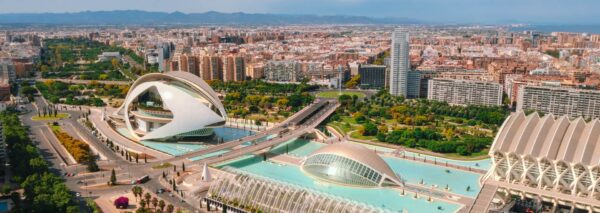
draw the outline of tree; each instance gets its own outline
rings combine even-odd
[[[133,186],[135,187],[131,187],[133,188],[131,189],[133,194],[134,194],[134,196],[136,199],[137,202],[137,187],[139,186]]]
[[[153,206],[155,210],[158,204],[158,199],[155,197],[153,197],[151,201],[151,202]]]
[[[350,80],[345,83],[345,87],[348,88],[354,88],[359,85],[360,81],[360,75],[355,75],[357,76],[352,77]]]
[[[377,126],[374,124],[369,122],[363,125],[363,130],[362,135],[365,136],[373,136],[377,134],[378,132]]]
[[[2,186],[1,190],[3,195],[5,195],[5,196],[10,194],[11,192],[11,188],[9,184],[6,184]]]
[[[173,213],[174,209],[174,206],[171,204],[170,203],[167,207],[167,212],[169,213]]]
[[[134,186],[132,189],[132,191],[135,197],[136,197],[136,202],[137,200],[137,198],[139,195],[140,199],[143,193],[143,189],[139,186]]]
[[[164,212],[165,205],[166,205],[164,201],[162,200],[160,200],[158,205],[162,212],[163,210]],[[171,205],[170,203],[169,205]]]
[[[96,172],[100,170],[100,169],[96,162],[97,157],[94,155],[88,152],[87,158],[86,156],[84,162],[86,165],[87,163],[87,170],[90,172]]]
[[[116,185],[117,181],[116,174],[114,169],[112,169],[111,174],[110,181],[111,185]]]
[[[50,207],[56,212],[67,212],[67,210],[72,204],[72,195],[64,184],[60,178],[50,173],[44,173],[42,174],[35,174],[28,176],[21,184],[22,189],[23,187],[25,198],[25,203],[28,209],[23,212],[46,212]]]
[[[144,199],[141,199],[139,202],[142,209],[145,209],[147,203],[146,202]]]
[[[150,200],[152,196],[147,192],[144,194],[144,197],[147,203],[150,203]]]

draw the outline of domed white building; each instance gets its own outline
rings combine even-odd
[[[207,83],[197,76],[186,72],[174,71],[176,72],[146,74],[135,81],[129,91],[121,108],[113,115],[123,122],[132,138],[136,140],[148,140],[163,141],[176,140],[187,137],[201,137],[213,135],[213,128],[225,125],[226,112],[217,95]]]
[[[315,178],[331,182],[347,185],[363,187],[394,186],[403,186],[402,182],[382,158],[373,151],[361,145],[349,143],[338,143],[323,147],[310,154],[302,164],[302,170]]]

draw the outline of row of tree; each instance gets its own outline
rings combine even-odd
[[[49,212],[47,211],[74,213],[80,212],[78,205],[73,201],[73,196],[63,182],[61,178],[56,176],[48,171],[48,165],[41,156],[37,149],[28,136],[28,129],[21,124],[16,111],[8,110],[0,113],[0,119],[3,125],[3,134],[8,147],[7,148],[10,165],[13,175],[11,182],[18,183],[23,190],[24,200],[22,201],[18,192],[12,192],[11,197],[16,206],[14,212]]]
[[[172,204],[166,204],[164,200],[160,200],[156,197],[153,197],[150,193],[146,192],[144,195],[143,190],[143,188],[139,186],[136,186],[132,188],[132,192],[137,200],[139,196],[139,200],[140,208],[137,209],[136,212],[143,213],[152,213],[150,212],[159,213],[165,212],[168,213],[172,213],[176,210]]]

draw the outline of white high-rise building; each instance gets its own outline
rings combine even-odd
[[[391,95],[408,97],[408,73],[410,68],[409,53],[409,34],[407,30],[403,28],[398,28],[393,32],[392,37],[391,59],[390,82],[390,93]]]

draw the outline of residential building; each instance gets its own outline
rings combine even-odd
[[[246,78],[246,64],[244,58],[240,56],[236,56],[235,58],[234,56],[234,81],[244,81]]]
[[[246,73],[247,76],[253,79],[260,79],[264,77],[264,65],[261,63],[254,63],[256,64],[251,64],[247,66]]]
[[[517,102],[517,110],[534,110],[546,114],[553,114],[557,116],[561,116],[565,115],[572,118],[581,117],[588,119],[600,118],[600,91],[596,90],[585,90],[560,87],[524,85],[519,88]]]
[[[436,78],[429,80],[428,89],[428,99],[447,102],[454,105],[475,105],[498,106],[502,105],[502,96],[503,92],[500,84],[492,82],[472,81]]]
[[[234,57],[230,56],[226,56],[222,58],[223,66],[223,81],[227,82],[230,81],[234,81],[235,79],[235,71],[234,69],[235,65],[234,61]]]
[[[296,82],[302,80],[300,69],[300,65],[297,61],[291,60],[285,61],[270,61],[265,64],[264,73],[266,80],[271,81],[292,82]]]

